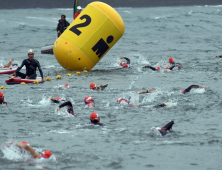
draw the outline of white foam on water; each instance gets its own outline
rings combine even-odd
[[[191,94],[201,94],[205,93],[205,89],[201,88],[193,88],[195,89],[191,89],[190,93],[191,91]]]
[[[59,111],[57,111],[57,110],[58,107],[57,106],[54,113],[57,115],[63,116],[66,117],[75,117],[73,115],[67,112],[67,107],[66,106],[62,108],[61,107]]]
[[[51,102],[50,98],[48,96],[44,95],[43,96],[42,100],[38,103],[38,105],[43,106],[49,106]]]
[[[163,92],[161,90],[157,89],[151,93],[146,93],[144,94],[145,96],[142,101],[141,104],[150,103],[154,101],[155,101],[155,99],[159,96],[163,94]]]
[[[178,100],[176,99],[171,99],[167,102],[166,103],[168,104],[167,107],[172,107],[177,106]]]
[[[31,155],[23,148],[22,152],[15,144],[12,144],[6,147],[7,146],[3,146],[1,149],[4,155],[3,158],[7,159],[11,161],[20,162],[26,162],[31,159],[32,159]]]

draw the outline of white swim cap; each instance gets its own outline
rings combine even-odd
[[[80,10],[82,9],[81,6],[78,6],[77,9]]]
[[[34,52],[31,48],[28,52],[28,55],[30,53],[34,53]]]

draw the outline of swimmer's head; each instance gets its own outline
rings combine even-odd
[[[92,97],[88,96],[86,97],[85,97],[84,101],[86,105],[92,102],[94,102],[94,99]]]
[[[171,56],[169,59],[169,63],[173,64],[174,62],[174,60]]]
[[[128,68],[128,64],[124,63],[123,66],[123,68]]]
[[[158,65],[156,68],[159,72],[160,68]]]
[[[60,97],[56,97],[55,100],[60,101],[65,101],[65,99]]]
[[[169,69],[169,66],[166,66],[165,69]]]
[[[123,66],[124,62],[120,62],[120,66]]]
[[[96,85],[95,83],[91,83],[90,85],[90,89],[95,90],[97,86]]]
[[[100,118],[98,114],[94,112],[92,114],[91,112],[90,119],[92,122],[100,122]]]
[[[29,146],[28,142],[24,141],[22,142],[20,143],[22,143]]]
[[[50,157],[52,154],[50,150],[48,150],[44,151],[41,155],[41,157],[46,158],[46,159],[50,158]]]
[[[4,95],[1,91],[0,94],[0,100],[4,100]]]
[[[179,92],[184,93],[185,90],[183,89]]]

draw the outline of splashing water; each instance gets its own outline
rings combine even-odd
[[[30,154],[23,148],[23,149],[18,148],[15,144],[11,144],[8,146],[1,147],[3,148],[1,149],[4,155],[4,159],[5,158],[9,160],[17,162],[25,162],[31,159],[32,159]]]

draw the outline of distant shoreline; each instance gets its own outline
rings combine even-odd
[[[218,5],[222,5],[222,0],[154,0],[104,0],[100,0],[100,1],[108,4],[113,7],[155,7],[186,6],[193,6]],[[11,0],[0,0],[0,9],[16,9],[37,8],[72,8],[74,0],[15,0],[17,1]],[[86,5],[90,3],[95,1],[92,0],[78,0],[80,5],[83,7],[88,6]]]

